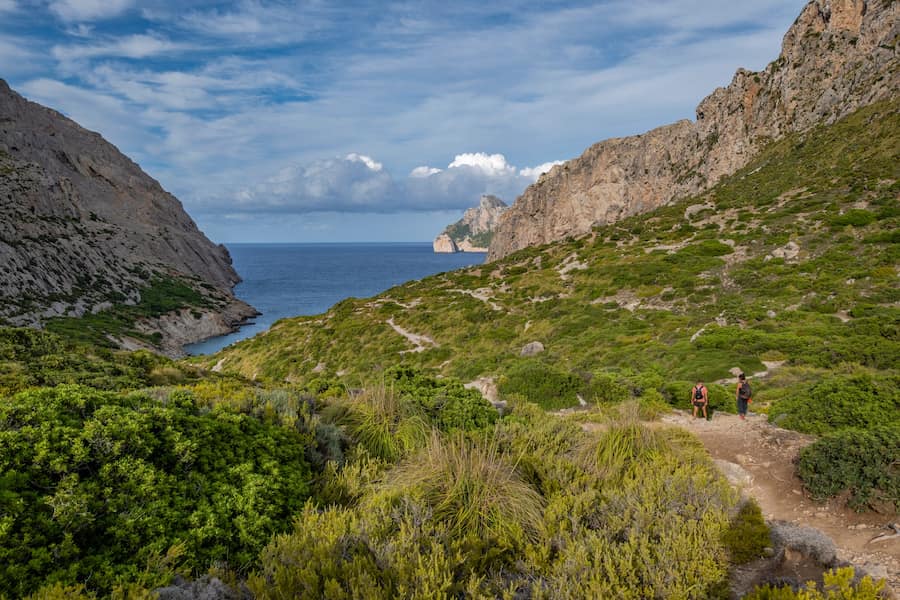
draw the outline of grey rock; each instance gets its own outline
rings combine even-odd
[[[538,341],[534,341],[527,344],[521,349],[520,354],[521,356],[528,357],[533,356],[539,354],[545,350],[544,345]]]
[[[177,576],[172,585],[160,588],[154,590],[159,600],[241,600],[243,596],[215,577],[209,577],[205,576],[193,581],[189,581]]]
[[[812,559],[824,567],[831,567],[838,564],[835,544],[829,537],[819,530],[811,527],[801,526],[782,521],[770,522],[771,538],[775,547],[788,552],[793,552]]]
[[[729,86],[717,89],[698,105],[695,121],[684,120],[635,136],[607,140],[590,147],[579,157],[556,167],[529,187],[501,217],[488,254],[489,262],[522,248],[587,233],[596,225],[611,223],[704,191],[747,164],[769,142],[793,132],[802,132],[821,123],[831,123],[865,105],[897,95],[900,88],[900,54],[895,41],[900,33],[900,2],[847,0],[810,0],[785,36],[780,56],[759,73],[739,68]]]
[[[720,459],[714,459],[714,464],[725,477],[732,486],[739,487],[746,487],[750,485],[753,478],[750,472],[749,472],[740,465]]]
[[[184,210],[180,202],[110,143],[57,112],[23,98],[0,79],[0,146],[6,149],[0,152],[0,266],[0,321],[39,326],[43,319],[59,315],[78,316],[106,308],[112,303],[135,303],[152,277],[177,277],[193,286],[214,305],[214,312],[238,318],[216,333],[224,333],[256,311],[234,298],[232,288],[240,279],[225,248],[208,240]],[[188,325],[181,336],[191,342],[211,334],[209,329],[193,331]]]

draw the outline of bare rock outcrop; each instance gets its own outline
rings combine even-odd
[[[527,189],[503,215],[490,247],[488,260],[495,260],[519,249],[589,232],[591,228],[656,208],[680,198],[701,192],[747,164],[770,140],[823,123],[830,123],[869,103],[896,95],[900,86],[900,3],[889,0],[811,0],[785,35],[780,56],[761,72],[738,70],[729,86],[715,90],[697,106],[696,121],[680,121],[637,136],[605,140],[587,149],[580,157],[555,167]]]
[[[45,319],[56,316],[80,316],[119,304],[137,304],[142,290],[160,279],[176,279],[194,288],[204,299],[205,311],[222,317],[184,320],[176,336],[160,327],[166,348],[172,340],[188,342],[227,332],[243,319],[256,313],[252,308],[233,297],[232,288],[240,279],[224,246],[214,244],[202,233],[177,200],[110,143],[57,112],[22,98],[0,79],[0,320],[10,324],[39,326]]]
[[[455,253],[459,251],[459,249],[453,239],[446,233],[442,233],[436,237],[433,243],[433,251],[436,253]]]
[[[500,221],[501,216],[508,207],[501,199],[493,195],[486,194],[481,196],[479,205],[466,210],[461,220],[447,227],[435,240],[433,246],[436,253],[445,252],[487,252],[492,239],[494,231]]]

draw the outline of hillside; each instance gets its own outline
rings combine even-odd
[[[410,282],[370,299],[347,299],[320,316],[285,319],[264,333],[205,359],[206,365],[260,379],[291,382],[327,374],[362,375],[399,361],[463,379],[493,378],[503,390],[517,390],[537,381],[558,381],[555,406],[572,405],[587,379],[608,370],[654,371],[667,379],[724,379],[736,366],[750,373],[766,370],[762,361],[782,361],[803,380],[842,363],[856,363],[872,369],[896,372],[900,355],[897,263],[900,175],[900,99],[867,107],[836,123],[791,135],[769,146],[746,167],[702,195],[603,227],[570,241],[522,250],[494,263]],[[520,356],[524,345],[537,341],[547,350],[533,357]]]
[[[590,147],[579,157],[553,169],[525,191],[501,219],[487,259],[494,260],[522,248],[586,233],[597,224],[610,223],[700,193],[747,164],[770,142],[793,132],[801,132],[822,123],[830,123],[876,100],[895,98],[900,90],[900,4],[891,0],[814,0],[808,3],[784,38],[781,54],[762,71],[738,70],[729,86],[717,89],[697,106],[696,121],[683,120],[636,136],[606,140]]]
[[[153,346],[177,355],[181,344],[225,332],[255,311],[233,297],[232,288],[239,280],[226,249],[210,242],[186,213],[180,202],[106,140],[53,110],[24,99],[0,80],[0,307],[0,322],[16,325],[45,325],[60,317],[90,317],[76,327],[90,329],[100,319],[119,345]],[[135,307],[124,320],[107,315],[114,305]],[[117,319],[123,321],[116,328],[107,327]]]

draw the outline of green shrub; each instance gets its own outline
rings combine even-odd
[[[465,388],[459,380],[452,378],[436,378],[427,376],[415,369],[407,367],[394,367],[385,371],[384,380],[396,393],[421,405],[433,424],[443,431],[464,430],[472,430],[488,427],[494,423],[498,415],[496,409],[484,398],[478,390]]]
[[[577,404],[576,394],[581,390],[584,385],[583,381],[576,375],[562,371],[537,359],[528,359],[516,363],[500,378],[498,389],[502,396],[516,395],[536,404],[547,410],[554,410],[573,406]]]
[[[387,599],[393,597],[390,575],[379,562],[367,524],[355,511],[333,507],[321,513],[308,503],[296,519],[293,533],[275,536],[261,554],[262,571],[249,579],[249,586],[256,598],[293,598],[314,600],[322,598],[347,599]]]
[[[752,592],[744,597],[744,600],[879,600],[883,597],[881,593],[884,587],[884,581],[876,583],[868,576],[862,577],[859,581],[854,581],[855,577],[854,569],[850,566],[826,572],[823,576],[824,584],[821,588],[810,580],[804,589],[795,590],[789,587],[776,587],[769,585],[758,587]]]
[[[860,511],[875,502],[893,504],[895,510],[900,510],[900,465],[896,459],[900,454],[900,423],[883,425],[873,425],[866,429],[848,429],[827,434],[801,451],[798,463],[798,474],[806,487],[815,498],[822,499],[849,492],[849,505]]]
[[[20,597],[38,588],[41,583],[85,584],[95,591],[109,592],[117,583],[136,579],[149,561],[183,545],[183,567],[203,571],[214,561],[226,561],[235,568],[250,565],[273,532],[283,530],[308,493],[310,476],[304,457],[310,439],[286,428],[265,425],[252,417],[221,411],[200,410],[187,392],[172,395],[164,406],[142,394],[123,396],[79,386],[61,386],[20,393],[0,405],[0,593]]]
[[[744,564],[763,556],[764,549],[771,546],[770,533],[757,502],[751,498],[746,501],[725,532],[723,538],[723,542],[728,552],[732,564]]]
[[[829,224],[835,227],[841,227],[848,226],[858,227],[868,225],[876,220],[876,215],[869,211],[861,209],[852,209],[847,211],[840,215],[833,216],[829,220]]]
[[[784,427],[804,432],[820,434],[849,427],[867,428],[876,425],[900,420],[900,377],[893,375],[876,375],[863,371],[849,374],[840,374],[825,379],[809,388],[808,394],[780,400],[774,403],[769,412],[769,419]]]

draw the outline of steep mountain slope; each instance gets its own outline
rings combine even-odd
[[[433,247],[435,252],[486,252],[493,237],[493,233],[503,213],[508,207],[501,199],[492,195],[486,194],[481,196],[479,205],[466,210],[462,219],[450,225],[434,240]]]
[[[198,299],[191,318],[169,315],[179,321],[178,331],[168,349],[176,351],[180,343],[227,331],[238,321],[254,313],[250,307],[234,299],[231,289],[240,279],[232,267],[228,250],[209,241],[185,212],[179,201],[101,136],[86,130],[57,112],[24,99],[0,80],[0,307],[0,317],[12,324],[38,324],[57,316],[79,316],[109,308],[114,304],[140,304],[143,290],[179,282],[193,289]],[[158,331],[158,325],[147,321],[143,327],[146,331]]]
[[[565,393],[560,404],[573,404],[582,379],[613,369],[656,372],[668,379],[724,379],[735,366],[751,373],[764,370],[763,361],[787,361],[783,369],[797,369],[799,379],[814,378],[843,361],[894,372],[900,365],[898,260],[900,209],[900,98],[862,109],[835,124],[789,135],[768,147],[744,168],[702,195],[600,228],[572,241],[525,249],[493,263],[410,282],[368,300],[348,299],[320,316],[282,320],[267,332],[208,358],[208,365],[262,379],[297,380],[328,374],[365,374],[400,361],[469,380],[494,377],[504,391],[556,381]],[[524,345],[537,341],[546,349],[535,357],[520,356]],[[419,335],[414,346],[396,328]]]
[[[716,90],[698,105],[696,122],[684,120],[637,136],[607,140],[590,147],[579,157],[553,169],[525,191],[503,217],[490,248],[489,262],[522,248],[585,233],[598,224],[609,223],[662,206],[674,200],[699,193],[748,163],[768,142],[795,131],[803,131],[819,123],[829,123],[878,99],[896,97],[900,88],[900,3],[889,0],[812,0],[784,37],[781,55],[762,72],[738,71],[730,85]]]

